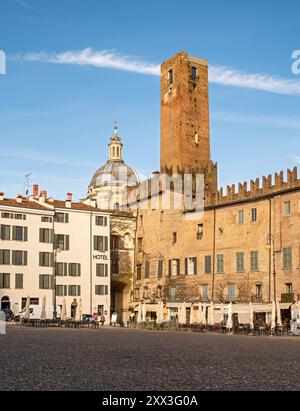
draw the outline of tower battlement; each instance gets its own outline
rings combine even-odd
[[[226,194],[223,187],[218,191],[216,201],[217,204],[222,204],[249,199],[275,194],[287,190],[295,188],[300,188],[300,180],[298,177],[298,168],[294,166],[293,170],[287,169],[286,178],[284,180],[284,172],[275,173],[274,176],[270,175],[254,179],[256,180],[250,180],[250,183],[246,181],[242,183],[238,183],[238,188],[235,184],[226,186]]]

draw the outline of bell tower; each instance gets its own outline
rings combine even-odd
[[[160,165],[162,173],[175,173],[179,170],[182,172],[189,168],[196,169],[206,166],[210,163],[210,142],[209,119],[208,76],[208,61],[192,57],[185,52],[180,52],[165,62],[161,66],[161,158]]]

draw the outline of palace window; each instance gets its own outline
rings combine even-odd
[[[192,257],[190,258],[185,258],[185,275],[196,275],[197,273],[197,259],[196,257]]]
[[[27,227],[17,226],[13,226],[12,229],[12,240],[17,241],[27,241],[28,237],[28,231]]]
[[[40,252],[39,255],[39,265],[42,267],[52,267],[53,265],[53,254],[48,252]]]
[[[103,264],[101,263],[96,265],[96,276],[99,277],[108,277],[108,266],[107,264]]]
[[[23,274],[18,273],[16,274],[15,275],[15,289],[23,289]]]
[[[56,234],[55,236],[54,234],[54,239],[55,249],[68,250],[70,249],[70,244],[69,235]]]
[[[172,86],[173,82],[173,70],[169,70],[168,74],[168,78],[169,86]]]
[[[96,216],[95,219],[95,224],[98,226],[107,226],[107,217],[103,216]]]
[[[235,284],[228,284],[228,301],[234,301],[235,299]]]
[[[191,77],[192,81],[196,81],[197,79],[197,69],[196,67],[192,67],[191,70]]]
[[[199,240],[203,238],[204,234],[204,225],[202,224],[198,224],[197,229],[197,239]]]
[[[69,276],[75,277],[79,277],[81,274],[81,264],[79,263],[69,263],[68,267],[69,271]]]
[[[169,293],[170,299],[171,301],[175,301],[176,297],[176,287],[172,287],[169,289]]]
[[[158,278],[162,278],[163,276],[163,260],[159,260],[158,263]]]
[[[51,277],[53,277],[49,275],[45,275],[41,274],[43,275],[39,275],[39,289],[51,289],[52,287],[52,286],[51,282],[52,284]]]
[[[53,231],[52,229],[48,229],[40,228],[39,233],[39,241],[42,243],[52,243],[53,241]]]
[[[95,288],[95,295],[101,295],[99,296],[103,295],[102,296],[104,295],[108,295],[108,285],[96,285]]]
[[[290,201],[286,201],[285,203],[284,201],[283,208],[283,215],[286,216],[290,216],[291,212],[291,205]]]
[[[177,240],[177,232],[173,232],[172,237],[172,243],[173,245],[176,244]]]
[[[283,248],[283,267],[284,269],[288,269],[292,268],[292,247],[286,247],[288,248]]]
[[[209,286],[207,285],[203,285],[202,288],[202,300],[204,301],[208,301],[209,299]]]
[[[244,212],[245,211],[242,210],[238,211],[238,224],[244,224]]]
[[[286,288],[286,293],[288,294],[292,294],[293,292],[293,284],[291,283],[287,283],[285,284]]]
[[[6,289],[10,288],[10,274],[6,273],[0,273],[0,289]]]
[[[10,265],[10,250],[0,250],[0,265]]]
[[[180,259],[172,259],[170,260],[169,261],[169,276],[172,277],[176,277],[180,275]]]
[[[57,212],[54,217],[54,221],[58,223],[69,223],[69,214],[67,213]]]
[[[222,254],[218,254],[217,257],[217,273],[224,273],[224,255]]]
[[[145,278],[149,278],[150,272],[150,262],[147,260],[145,263]]]
[[[58,262],[60,263],[56,263],[56,276],[67,276],[68,272],[67,273],[68,264],[66,263]]]
[[[211,256],[205,256],[205,274],[211,274]]]
[[[27,264],[27,251],[14,251],[16,250],[12,251],[12,265],[22,265],[26,266]]]
[[[259,271],[258,262],[258,251],[251,251],[250,254],[250,271],[255,272]]]
[[[108,251],[108,237],[104,236],[94,236],[94,250],[97,251],[103,252]]]
[[[251,208],[251,220],[252,222],[256,222],[257,220],[257,208],[253,208],[252,210]]]
[[[9,225],[1,225],[1,240],[10,240],[10,234],[11,230]]]
[[[142,266],[141,265],[137,265],[137,269],[136,278],[137,280],[141,280],[142,268]]]
[[[68,295],[73,297],[80,296],[81,294],[81,286],[77,285],[69,285],[68,288]]]
[[[256,299],[259,301],[263,300],[262,299],[262,285],[260,284],[256,284]]]
[[[240,252],[236,253],[236,270],[239,274],[240,273],[244,272],[244,254],[243,252]]]

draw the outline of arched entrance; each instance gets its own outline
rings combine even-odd
[[[8,296],[3,296],[1,299],[1,309],[10,309],[11,303],[10,305],[10,300]]]
[[[71,318],[75,318],[76,316],[77,304],[77,302],[78,301],[74,300],[71,305]]]

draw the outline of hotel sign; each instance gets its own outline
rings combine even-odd
[[[99,260],[108,261],[108,256],[105,254],[94,254],[93,257],[94,260]]]

